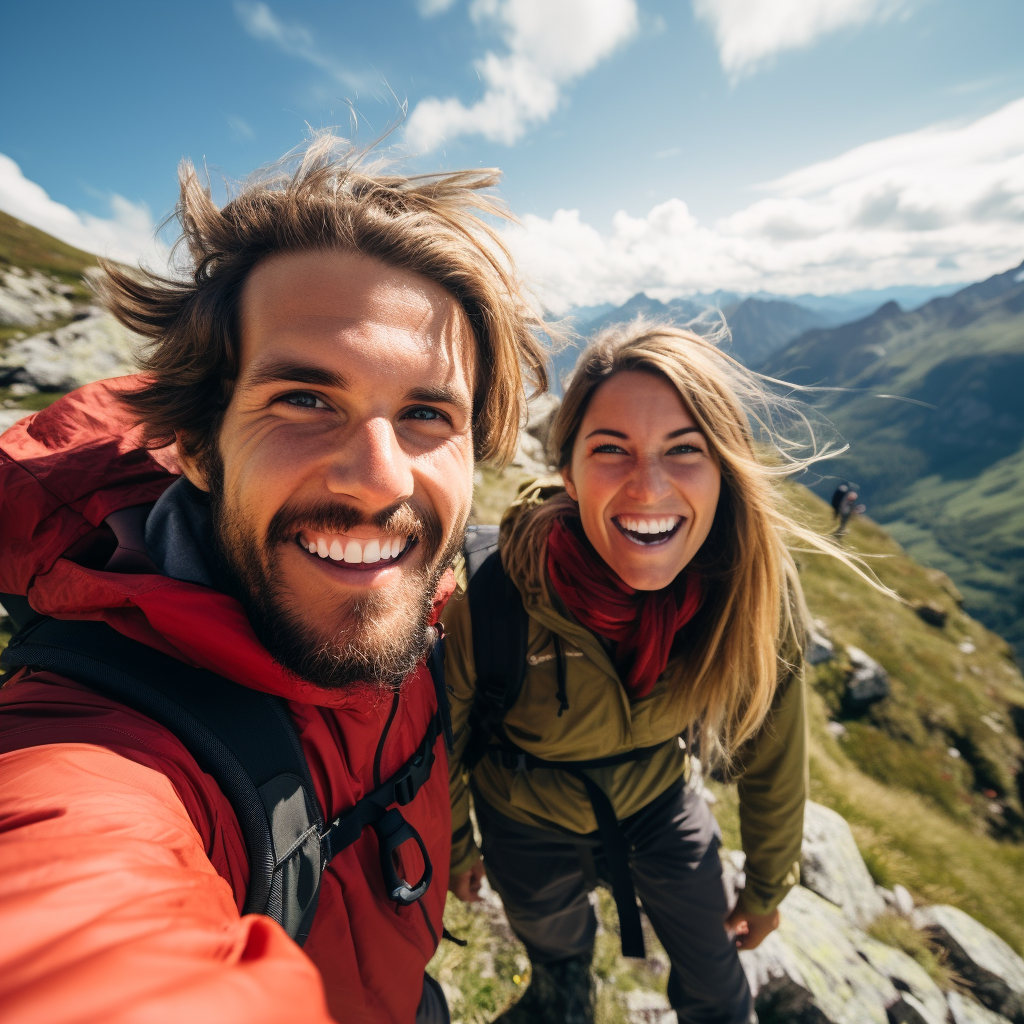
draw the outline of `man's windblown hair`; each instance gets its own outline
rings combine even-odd
[[[476,458],[501,464],[513,455],[528,388],[544,391],[547,385],[544,353],[538,338],[545,325],[526,300],[509,255],[495,229],[484,218],[508,218],[499,202],[484,191],[498,182],[498,171],[482,170],[411,176],[389,174],[342,138],[319,132],[306,148],[245,180],[223,208],[218,208],[189,161],[179,168],[180,198],[175,212],[183,230],[175,251],[187,257],[186,272],[179,280],[107,263],[102,298],[117,320],[152,341],[141,362],[147,381],[123,399],[141,420],[148,445],[159,448],[176,440],[183,452],[205,463],[212,450],[239,366],[239,302],[244,280],[257,263],[273,254],[327,250],[358,254],[423,275],[451,292],[466,313],[475,335],[477,350],[473,427]]]

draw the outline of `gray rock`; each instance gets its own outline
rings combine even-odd
[[[67,294],[72,290],[58,280],[34,270],[27,272],[17,267],[13,267],[0,275],[0,323],[34,326],[45,320],[73,315],[73,306]]]
[[[801,869],[802,884],[841,909],[852,923],[864,928],[886,910],[885,902],[879,894],[857,847],[848,823],[836,812],[809,801],[805,808]]]
[[[91,309],[88,315],[62,328],[10,342],[0,357],[0,378],[31,384],[42,390],[69,390],[92,381],[125,375],[135,370],[134,357],[141,340],[99,309]]]
[[[1007,1018],[988,1009],[968,997],[956,992],[948,992],[947,998],[952,1024],[1008,1024]]]
[[[853,668],[852,674],[847,681],[844,703],[849,711],[859,711],[871,704],[888,696],[890,692],[890,685],[887,673],[877,662],[857,647],[850,646],[846,649]]]
[[[902,1010],[903,1016],[892,1018],[910,1024],[946,1024],[948,1013],[947,1003],[943,993],[922,967],[906,953],[865,936],[858,944],[860,954],[872,968],[890,980],[901,993],[905,1006]]]
[[[804,657],[806,662],[812,666],[830,661],[836,656],[833,642],[822,633],[813,630],[808,634]]]
[[[934,939],[948,951],[950,964],[972,987],[973,995],[985,1006],[1018,1024],[1024,1024],[1024,961],[1004,940],[956,907],[940,905],[917,909],[913,919],[916,926],[929,932]]]
[[[913,1021],[906,1013],[904,995],[890,979],[877,971],[859,952],[861,944],[872,941],[851,923],[838,908],[801,885],[793,889],[781,905],[782,925],[755,950],[741,952],[740,958],[755,998],[755,1005],[762,1018],[797,1024],[889,1024],[890,1019]]]

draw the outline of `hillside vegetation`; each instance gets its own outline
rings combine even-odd
[[[853,481],[875,517],[920,560],[944,569],[964,592],[966,608],[1024,652],[1024,313],[1024,265],[907,313],[891,302],[863,320],[830,330],[811,330],[771,357],[760,369],[769,374],[802,385],[842,389],[809,394],[850,445],[850,453],[830,464],[831,477],[816,488],[824,495],[840,477]]]

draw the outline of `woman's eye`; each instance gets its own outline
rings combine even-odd
[[[669,450],[669,455],[678,454],[683,454],[702,453],[703,450],[697,446],[686,444],[682,444],[676,446]]]
[[[624,449],[619,446],[612,444],[597,445],[593,450],[594,454],[620,454],[624,453]]]
[[[312,393],[306,392],[293,392],[281,396],[278,401],[296,408],[307,409],[314,409],[327,408],[327,404],[318,396]]]

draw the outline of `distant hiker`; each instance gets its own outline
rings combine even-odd
[[[0,695],[0,1017],[4,1022],[145,1021],[160,1024],[283,1022],[401,1024],[449,1020],[441,988],[423,974],[441,936],[451,838],[445,745],[447,703],[436,657],[427,665],[471,506],[474,459],[511,457],[525,403],[523,373],[546,383],[535,327],[494,232],[478,218],[500,212],[480,191],[497,180],[488,170],[415,178],[376,173],[323,135],[300,156],[295,173],[269,172],[251,180],[220,210],[189,164],[182,167],[179,213],[190,270],[168,280],[107,265],[108,304],[122,323],[152,339],[143,376],[89,385],[14,426],[0,440],[0,597],[25,628],[3,655],[11,675]]]
[[[833,509],[835,519],[839,519],[840,509],[846,496],[852,487],[849,483],[844,481],[837,486],[833,493],[831,500],[831,505]]]
[[[862,514],[866,511],[866,506],[862,504],[857,504],[858,494],[855,490],[848,490],[842,498],[836,511],[839,522],[834,532],[835,536],[842,537],[846,534],[849,521],[853,515]]]
[[[599,877],[612,884],[625,955],[644,955],[637,897],[672,961],[667,994],[681,1022],[747,1024],[754,1008],[736,949],[754,949],[779,923],[779,903],[798,879],[807,778],[806,728],[801,648],[806,614],[797,572],[784,537],[830,552],[833,546],[790,520],[772,484],[778,466],[754,444],[741,395],[757,382],[709,342],[683,329],[639,324],[607,332],[582,353],[552,425],[550,445],[561,474],[525,488],[502,520],[498,553],[473,567],[466,598],[452,600],[445,613],[447,671],[456,741],[450,770],[453,814],[452,891],[463,900],[476,899],[485,870],[532,962],[532,981],[522,1000],[499,1019],[506,1022],[593,1021],[589,971],[597,922],[587,894]],[[695,748],[703,761],[738,776],[746,885],[730,914],[722,884],[719,829],[703,798],[687,784]],[[472,799],[483,847],[477,849],[469,815]]]

